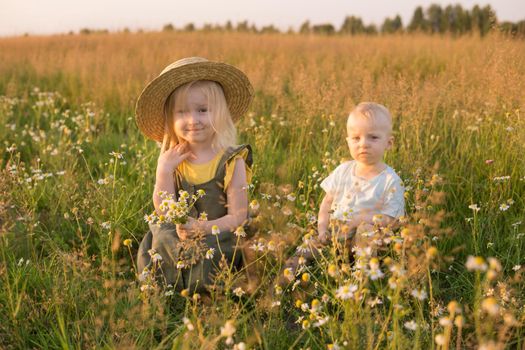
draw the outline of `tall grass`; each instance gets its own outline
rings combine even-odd
[[[251,348],[379,348],[524,347],[523,308],[525,162],[524,158],[525,42],[498,38],[418,36],[340,37],[203,33],[129,33],[104,35],[0,38],[0,138],[2,145],[0,219],[0,346],[7,348],[205,348],[242,346],[241,341]],[[158,148],[139,134],[133,119],[134,102],[144,85],[170,62],[191,54],[232,63],[246,72],[254,86],[256,95],[249,114],[237,124],[243,141],[253,145],[255,159],[253,196],[260,204],[253,226],[255,236],[249,244],[260,244],[252,266],[259,278],[242,282],[244,274],[226,270],[220,279],[235,282],[230,288],[207,296],[179,295],[161,289],[154,281],[139,285],[132,258],[147,227],[141,217],[152,210],[151,195]],[[366,255],[351,265],[337,250],[326,249],[317,263],[303,269],[277,288],[274,281],[282,279],[283,258],[308,237],[322,192],[317,184],[343,159],[350,157],[344,141],[345,118],[351,108],[363,99],[384,103],[394,114],[396,144],[385,160],[399,172],[407,187],[407,218],[400,230],[386,234],[389,242],[377,259]],[[347,297],[337,292],[344,286],[356,291]],[[372,280],[378,269],[386,276]],[[230,334],[235,344],[224,344]]]

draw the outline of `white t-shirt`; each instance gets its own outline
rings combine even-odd
[[[353,214],[364,210],[368,210],[374,213],[387,215],[394,218],[398,218],[404,215],[404,188],[400,178],[391,167],[387,167],[379,174],[368,180],[355,175],[355,161],[342,162],[327,178],[322,181],[321,186],[325,192],[332,193],[334,197],[331,208],[333,211],[331,218],[344,221],[351,219]]]

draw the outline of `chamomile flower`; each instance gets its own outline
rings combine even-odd
[[[234,232],[235,236],[240,237],[246,237],[246,233],[243,226],[239,226]]]
[[[234,294],[238,297],[242,297],[245,293],[245,292],[241,287],[237,287],[237,288],[233,290],[233,294]]]
[[[495,298],[493,297],[488,297],[483,300],[481,304],[482,309],[489,314],[489,315],[494,316],[498,315],[499,313],[500,308]]]
[[[150,276],[150,272],[149,270],[145,268],[139,275],[138,277],[139,281],[143,282],[144,281]]]
[[[315,327],[320,327],[327,323],[330,319],[330,317],[328,316],[320,318],[312,325]]]
[[[263,252],[265,249],[265,244],[263,242],[259,241],[259,242],[254,243],[249,247],[255,251],[258,251]]]
[[[118,159],[123,159],[124,152],[111,152],[108,154]]]
[[[293,271],[293,269],[289,267],[289,268],[284,269],[283,274],[286,279],[291,282],[295,277]]]
[[[372,281],[380,279],[384,277],[384,273],[378,268],[376,269],[370,269],[368,272],[368,274],[370,278]]]
[[[254,210],[252,211],[257,211],[259,209],[260,205],[258,201],[254,199],[254,200],[251,201],[249,205],[250,209]]]
[[[481,208],[476,204],[472,204],[467,207],[475,212],[478,212]]]
[[[427,294],[425,290],[423,289],[413,289],[410,294],[417,299],[421,301],[425,300],[427,298]]]
[[[236,331],[235,325],[233,320],[228,320],[223,327],[220,328],[220,332],[221,337],[226,337],[226,344],[229,345],[233,344],[233,338],[232,338]]]
[[[310,281],[310,274],[306,272],[302,274],[301,279],[302,281],[307,283],[308,282]]]
[[[155,215],[151,214],[147,215],[144,215],[144,221],[145,221],[149,224],[151,224],[155,222]]]
[[[205,258],[209,260],[214,258],[215,248],[210,248],[206,251]]]
[[[184,318],[182,320],[184,324],[188,330],[189,331],[193,331],[194,329],[194,327],[190,320],[186,317],[182,317]]]
[[[275,295],[281,295],[283,292],[282,286],[281,288],[279,285],[275,285],[274,287],[274,291]]]
[[[404,327],[409,330],[414,331],[417,329],[417,323],[413,320],[412,320],[404,323]]]
[[[507,203],[503,203],[499,206],[499,210],[502,211],[507,211],[510,207]]]
[[[151,257],[151,261],[154,263],[156,263],[162,261],[162,256],[158,253],[154,253]]]
[[[247,348],[245,343],[244,342],[240,342],[236,344],[235,344],[233,348],[233,350],[246,350]]]
[[[340,287],[336,290],[336,297],[342,300],[346,300],[353,297],[358,288],[357,285],[352,284],[348,284]]]
[[[483,257],[477,256],[468,256],[467,261],[465,265],[468,271],[486,271],[488,267]]]
[[[337,266],[334,264],[330,264],[327,269],[327,271],[328,275],[332,277],[336,277],[338,272],[337,270]]]
[[[441,346],[445,344],[445,336],[442,334],[437,334],[435,337],[435,341],[437,345]]]

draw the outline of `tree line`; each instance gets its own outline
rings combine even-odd
[[[307,20],[300,26],[298,33],[302,34],[341,35],[375,34],[412,33],[445,34],[456,36],[467,34],[477,34],[484,36],[491,31],[499,31],[514,36],[525,37],[525,20],[514,23],[506,21],[502,22],[498,21],[496,14],[490,5],[482,7],[475,5],[469,10],[464,8],[459,4],[443,7],[437,4],[433,4],[425,8],[420,6],[415,9],[409,23],[405,26],[399,15],[386,18],[380,26],[373,24],[365,24],[361,18],[356,16],[347,16],[339,28],[330,23],[318,24],[312,24]],[[167,24],[163,27],[163,31],[220,31],[266,33],[280,33],[279,29],[272,25],[265,26],[258,28],[247,21],[240,22],[234,25],[229,20],[224,26],[217,24],[206,24],[198,29],[194,24],[190,23],[179,29],[171,24]],[[291,27],[286,33],[296,33]]]

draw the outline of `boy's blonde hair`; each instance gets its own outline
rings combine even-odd
[[[391,134],[392,132],[392,118],[390,113],[388,109],[384,106],[380,104],[372,102],[361,102],[351,111],[347,120],[347,128],[351,116],[358,117],[370,120],[376,122],[381,119],[386,122],[385,125],[388,129],[388,133]]]
[[[166,130],[171,140],[175,140],[177,144],[179,140],[174,130],[175,107],[186,109],[187,97],[190,88],[197,88],[207,97],[208,107],[210,115],[210,124],[215,132],[213,137],[212,146],[218,149],[224,149],[236,145],[237,136],[235,127],[229,110],[226,101],[222,87],[217,82],[204,80],[198,80],[181,85],[171,93],[166,102],[165,109]]]

